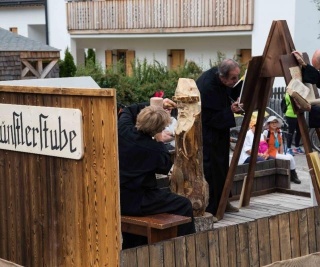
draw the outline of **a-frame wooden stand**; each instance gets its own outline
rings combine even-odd
[[[289,67],[298,65],[291,53],[295,48],[286,21],[281,20],[279,21],[273,21],[264,51],[262,56],[253,57],[249,64],[241,102],[244,104],[245,114],[234,153],[232,158],[216,216],[219,220],[223,218],[229,194],[233,184],[233,180],[243,144],[253,111],[258,110],[258,115],[252,151],[253,151],[249,166],[247,178],[243,184],[241,201],[240,206],[248,206],[250,201],[251,194],[254,176],[254,172],[261,132],[263,127],[264,116],[267,105],[272,92],[272,88],[275,77],[284,77],[287,84],[290,82],[291,77],[289,71]],[[297,117],[301,133],[303,143],[306,154],[312,151],[311,143],[309,138],[307,125],[303,113],[299,113]],[[320,193],[314,173],[310,172],[311,178],[315,192],[317,202],[320,203]],[[309,170],[312,166],[308,159]]]

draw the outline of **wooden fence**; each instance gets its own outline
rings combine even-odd
[[[121,251],[121,267],[147,267],[145,266],[162,267],[173,266],[178,267],[182,266],[203,267],[214,267],[218,266],[222,267],[246,267],[250,266],[254,267],[263,266],[276,261],[285,260],[302,256],[319,251],[320,251],[320,210],[318,206],[290,212],[259,219],[253,221],[202,232],[191,235],[180,237],[148,246],[144,246]]]

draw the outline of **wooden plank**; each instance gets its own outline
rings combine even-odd
[[[180,256],[175,256],[175,266],[177,267],[181,267],[186,266],[187,263],[186,262],[187,255],[186,246],[186,242],[185,237],[179,237],[175,239],[174,240],[175,246],[174,244],[175,250],[175,255],[179,255]]]
[[[260,265],[263,266],[268,264],[271,263],[271,259],[270,242],[270,236],[269,229],[268,218],[257,219],[258,238],[259,254],[260,261]]]
[[[175,258],[176,256],[174,252],[174,240],[168,240],[163,242],[163,252],[164,256],[163,258],[164,262],[163,263],[164,267],[170,267],[175,265]],[[141,267],[143,267],[142,265]]]
[[[300,229],[298,213],[297,211],[292,211],[294,212],[290,212],[290,234],[291,250],[291,254],[292,258],[298,257],[301,256],[300,247]]]
[[[280,244],[279,237],[281,233],[279,231],[279,221],[277,216],[273,216],[269,218],[269,224],[270,242],[270,248],[271,258],[271,262],[273,262],[281,260],[280,251]]]
[[[163,263],[163,255],[162,251],[163,249],[163,245],[160,243],[155,243],[157,244],[150,245],[149,248],[150,266],[159,266],[159,267],[163,265],[158,263]]]
[[[228,266],[232,267],[237,265],[237,260],[236,247],[236,226],[235,225],[227,227],[227,240],[228,256]],[[233,252],[235,253],[229,253],[232,252]]]
[[[208,258],[209,258],[208,239],[208,232],[202,232],[195,235],[195,241],[196,251],[195,249],[196,257],[196,264],[194,265],[190,264],[190,266],[202,266],[207,267],[211,266],[209,264]]]
[[[123,250],[121,252],[121,267],[140,267],[137,263],[137,249],[135,248],[131,248],[133,249],[129,249]],[[149,259],[149,254],[147,254],[147,258]]]
[[[196,244],[196,240],[199,234],[197,232],[196,235],[190,235],[186,236],[186,250],[187,252],[186,257],[187,257],[186,261],[189,267],[190,266],[197,266],[196,261],[197,263],[197,258],[198,254],[197,251],[198,249]]]
[[[241,267],[245,267],[250,266],[249,263],[249,252],[248,233],[248,223],[241,223],[243,224],[239,224],[237,228],[236,241],[237,264],[237,266]]]
[[[208,242],[209,248],[208,246],[209,252],[209,265],[213,267],[221,267],[220,263],[219,248],[220,250],[219,243],[219,231],[217,230],[213,230],[215,231],[209,231],[208,234]]]
[[[316,241],[317,252],[318,251],[320,251],[320,237],[319,239],[320,235],[320,210],[317,206],[315,209],[314,207],[315,226],[316,238],[317,236]]]
[[[219,252],[220,266],[229,266],[228,259],[228,254],[229,256],[228,250],[228,246],[226,241],[227,239],[227,227],[223,227],[223,228],[218,229],[219,239]]]
[[[248,232],[249,250],[249,255],[250,265],[248,266],[260,266],[260,261],[258,243],[258,235],[257,222],[249,222],[248,225]]]
[[[309,249],[308,242],[309,244],[308,235],[308,221],[307,214],[306,210],[300,210],[298,211],[299,219],[300,237],[300,255],[305,255],[309,254]]]
[[[315,222],[315,218],[314,209],[312,208],[310,208],[306,210],[307,212],[308,226],[308,230],[309,248],[309,253],[313,253],[317,251],[317,246],[316,242],[317,238],[316,235]],[[320,236],[319,237],[320,239]]]
[[[280,242],[281,260],[283,260],[290,259],[291,257],[290,235],[290,233],[289,214],[280,214],[279,217],[279,232],[281,233],[280,238]]]
[[[121,221],[122,223],[138,225],[143,226],[148,226],[152,228],[161,229],[165,229],[173,227],[178,225],[187,223],[191,221],[191,217],[182,216],[173,214],[163,213],[161,214],[157,214],[145,216],[121,216]]]
[[[28,94],[33,93],[31,94],[48,95],[66,95],[73,96],[71,95],[80,96],[95,96],[114,97],[115,95],[115,89],[107,88],[103,89],[103,88],[99,89],[95,88],[89,89],[85,89],[81,88],[80,90],[76,88],[63,88],[45,87],[29,86],[7,85],[1,85],[0,88],[1,92],[10,92],[15,93],[18,89],[19,93]],[[6,103],[3,100],[2,103]]]
[[[150,249],[149,250],[149,246],[141,246],[136,248],[137,262],[137,267],[147,267],[151,266],[148,264],[150,263],[149,258],[150,258],[152,253],[156,253]]]

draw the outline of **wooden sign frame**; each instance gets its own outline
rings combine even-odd
[[[242,202],[239,206],[248,206],[249,204],[253,183],[254,173],[260,137],[263,125],[264,116],[269,99],[272,92],[272,88],[275,77],[285,77],[288,85],[289,78],[285,69],[287,69],[286,63],[281,63],[281,56],[287,55],[290,56],[295,49],[286,21],[280,20],[278,21],[273,21],[266,44],[264,51],[262,56],[253,57],[248,66],[246,81],[243,91],[243,100],[245,113],[235,150],[232,158],[216,216],[219,220],[223,218],[226,206],[233,183],[233,179],[240,155],[241,151],[252,114],[254,110],[258,110],[258,115],[253,144],[251,162],[250,160],[247,178],[242,189]],[[306,153],[312,151],[311,143],[309,137],[306,122],[303,113],[298,113],[298,121]],[[320,204],[320,194],[319,190],[315,190],[316,199]],[[311,174],[313,185],[315,181],[315,177]],[[309,170],[312,166],[308,159]]]

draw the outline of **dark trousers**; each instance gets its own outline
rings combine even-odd
[[[286,117],[287,122],[289,126],[288,132],[289,132],[288,136],[287,137],[287,147],[290,148],[291,148],[294,133],[296,130],[295,141],[295,146],[298,147],[299,147],[301,138],[301,135],[299,127],[297,118],[294,118]]]
[[[320,128],[320,106],[316,105],[312,105],[309,114],[309,128]]]
[[[190,200],[184,197],[171,192],[169,189],[162,189],[152,192],[152,191],[145,194],[142,203],[141,208],[143,215],[148,215],[164,213],[168,213],[185,216],[192,217],[192,222],[188,223],[178,226],[178,236],[181,236],[190,234],[195,233],[195,228],[193,214],[193,209]],[[142,236],[135,235],[123,232],[122,235],[123,239],[123,243],[122,248],[125,249],[147,244],[147,238]]]
[[[264,159],[263,157],[257,156],[257,162],[261,162],[267,160],[276,159],[273,157],[269,156],[268,159]],[[251,158],[250,155],[244,162],[244,164],[249,163]]]
[[[214,215],[216,214],[224,186],[226,178],[229,168],[229,162],[230,136],[227,134],[223,135],[220,135],[216,138],[215,142],[210,145],[204,143],[203,148],[203,165],[205,178],[208,183],[209,187],[209,202],[206,211]],[[229,198],[231,195],[230,191]]]

